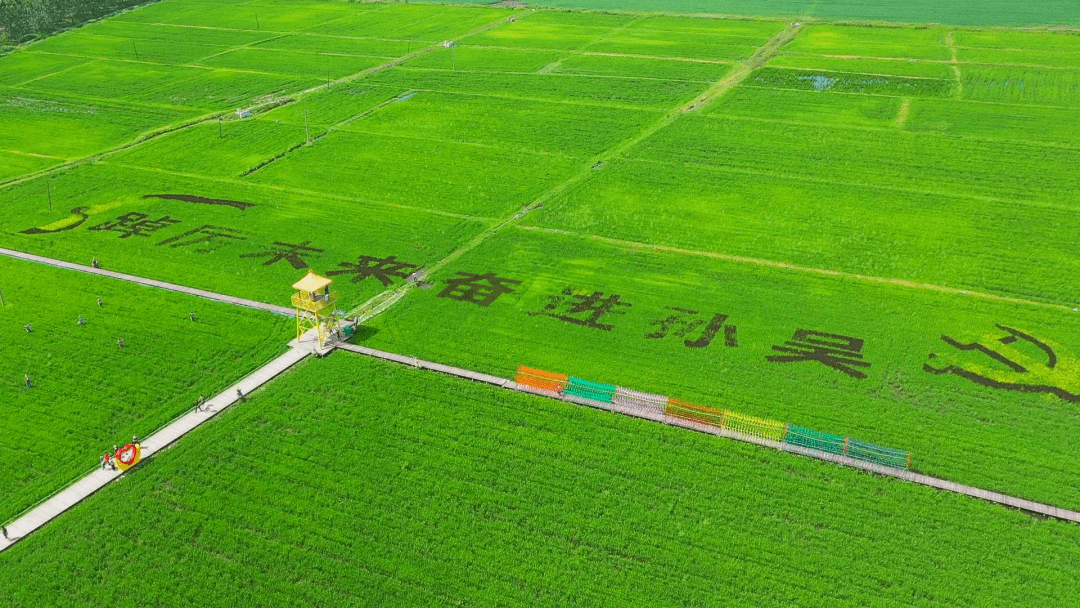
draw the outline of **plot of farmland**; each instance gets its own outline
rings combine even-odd
[[[0,520],[6,520],[94,467],[102,453],[136,434],[143,437],[193,406],[200,395],[211,396],[281,352],[290,330],[290,320],[260,311],[252,311],[27,262],[0,258],[4,306],[0,308],[0,359],[5,363],[0,392],[0,418],[5,433],[0,434],[0,457],[13,464],[0,479]],[[22,376],[29,375],[34,386],[27,388]],[[190,321],[189,312],[196,312],[196,322]]]
[[[944,23],[959,25],[1000,25],[1004,26],[1073,25],[1080,24],[1080,18],[1070,0],[1045,0],[1038,2],[1022,2],[1015,0],[957,0],[949,2],[926,0],[876,0],[872,2],[853,2],[846,0],[772,0],[765,2],[754,0],[536,0],[527,3],[532,6],[576,9],[662,11],[671,13],[757,16],[790,19],[818,18],[827,20]],[[491,0],[446,0],[456,4],[489,4]]]
[[[136,595],[144,600],[221,606],[245,602],[257,585],[261,602],[344,606],[497,604],[627,606],[694,605],[744,601],[758,606],[951,605],[1004,602],[1014,606],[1061,605],[1077,592],[1080,530],[1068,523],[1041,521],[958,495],[951,495],[703,435],[339,353],[307,364],[147,464],[126,482],[108,488],[34,538],[5,551],[6,568],[0,592],[20,606],[49,601],[111,603]],[[123,566],[112,555],[154,564],[152,576]],[[192,584],[192,573],[215,584]]]

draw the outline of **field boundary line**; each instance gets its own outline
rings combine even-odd
[[[953,97],[959,99],[963,99],[963,81],[958,60],[958,52],[953,35],[953,31],[948,31],[945,37],[945,42],[950,55],[949,66],[953,73],[955,78],[957,88]]]
[[[17,83],[10,85],[13,89],[24,90],[23,86],[48,77],[57,75],[84,66],[97,60],[97,58],[90,58],[80,57],[87,60],[67,67]],[[32,51],[41,54],[48,54],[70,56],[69,55],[39,51]]]
[[[1077,312],[1076,308],[1065,305],[1027,299],[904,279],[883,277],[843,271],[805,266],[760,258],[682,248],[668,245],[652,244],[540,226],[516,226],[522,230],[544,232],[597,241],[629,249],[637,249],[696,256],[743,264],[747,264],[811,274],[882,284],[954,295],[961,295],[1001,302],[1047,308],[1067,312]]]
[[[898,469],[818,450],[757,437],[693,422],[666,414],[657,414],[642,406],[624,405],[614,406],[610,403],[531,387],[504,378],[354,344],[338,343],[335,348],[425,370],[434,371],[507,389],[652,421],[749,443],[869,472],[972,497],[1041,515],[1080,524],[1080,512],[961,484],[911,471]]]
[[[241,391],[245,397],[278,376],[316,351],[312,338],[306,337],[302,342],[292,341],[290,349],[249,374],[206,402],[200,411],[192,409],[141,441],[143,461],[166,449],[182,437],[232,405],[242,402],[244,397],[238,396],[237,391]],[[103,469],[96,466],[91,472],[20,515],[6,525],[10,539],[0,538],[0,553],[8,548],[115,480],[123,476],[125,472]],[[141,465],[137,465],[130,470],[136,470]]]
[[[429,92],[452,95],[475,97],[493,98],[544,103],[630,110],[640,110],[659,113],[666,112],[665,106],[637,105],[626,103],[595,101],[584,98],[573,99],[563,98],[547,98],[508,94],[425,87],[420,86],[407,89],[419,92]],[[556,72],[540,75],[545,77],[564,77],[593,78],[589,75]],[[431,68],[403,67],[404,71],[450,72],[450,70]],[[532,76],[539,75],[534,72],[497,72],[502,75],[506,74]],[[677,82],[685,82],[705,85],[705,81],[673,80]],[[654,79],[671,83],[672,79]]]
[[[135,165],[113,161],[112,165],[143,171],[160,173],[197,179],[204,181],[246,186],[256,188],[263,188],[274,191],[366,205],[372,205],[425,213],[459,219],[490,223],[498,221],[501,219],[477,215],[464,214],[432,208],[413,206],[385,201],[351,196],[259,182],[246,182],[234,177],[217,177],[171,170],[155,167]],[[349,133],[362,133],[358,131],[345,130]]]
[[[514,46],[483,44],[467,44],[463,45],[471,48],[529,52],[557,52],[564,53],[568,56],[595,56],[661,60],[720,65],[726,65],[730,66],[739,62],[734,59],[706,59],[687,57],[625,53],[590,51],[579,49],[552,49],[536,47]]]
[[[786,173],[765,169],[750,169],[718,164],[712,165],[700,164],[702,170],[761,177],[770,177],[788,180],[830,185],[850,186],[865,190],[876,190],[934,196],[943,198],[969,200],[996,203],[1004,203],[1017,207],[1021,206],[1042,209],[1051,209],[1075,213],[1076,207],[1072,205],[1064,205],[1044,200],[1029,200],[960,192],[944,192],[893,185],[884,185],[867,182],[854,182],[815,176]],[[664,160],[639,157],[626,160],[629,162],[662,165],[680,164],[669,160]],[[721,118],[730,118],[734,120],[763,121],[772,119],[763,119],[711,115],[701,117],[710,120]],[[1018,143],[1005,140],[971,140],[983,143]],[[859,130],[879,129],[875,127],[851,127]],[[919,135],[923,133],[911,131],[903,131],[912,135]],[[892,129],[880,129],[884,131],[896,131]],[[1073,151],[1078,148],[1065,148]]]
[[[704,114],[699,117],[706,120],[727,120],[826,128],[836,131],[843,130],[877,133],[895,133],[895,120],[887,126],[845,124],[841,125],[821,121],[751,116],[718,111],[710,114]],[[1063,150],[1080,150],[1080,145],[1040,140],[965,134],[959,135],[949,135],[928,130],[913,129],[906,131],[914,136],[935,136],[947,139],[993,144],[1018,144],[1029,147],[1058,149]],[[938,193],[900,186],[893,186],[873,184],[856,184],[823,178],[807,178],[831,183],[857,185],[861,187],[883,189],[902,189],[909,192],[932,194]],[[962,193],[956,192],[947,195],[954,198],[969,198],[979,200],[991,200],[1022,204],[1034,204],[1029,201],[984,195]],[[675,161],[657,159],[635,158],[637,162],[671,163]],[[909,113],[912,97],[894,97],[903,100],[901,105],[907,104]],[[725,166],[713,166],[726,171],[737,171],[737,169]],[[746,89],[767,90],[767,88],[742,85]],[[799,89],[771,89],[787,91],[803,91]],[[965,103],[973,103],[969,100],[956,100]],[[840,92],[831,94],[839,95],[850,94]],[[1072,205],[1062,209],[1076,209]],[[953,98],[936,98],[950,101]],[[789,176],[795,179],[802,179],[802,177]],[[1049,208],[1060,208],[1050,204]],[[879,97],[893,97],[879,94]],[[787,177],[787,174],[773,173]],[[908,117],[904,115],[905,123]]]
[[[4,248],[0,248],[0,255],[23,260],[115,279],[195,296],[214,301],[247,307],[292,317],[295,313],[294,309],[204,290],[167,282],[114,271],[107,270]]]
[[[66,160],[62,157],[30,152],[18,150],[0,149],[0,152],[16,155],[63,161]]]

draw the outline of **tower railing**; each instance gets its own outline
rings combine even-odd
[[[292,301],[293,307],[299,309],[314,313],[320,312],[333,306],[337,302],[338,298],[336,293],[324,294],[306,294],[296,293],[292,295]]]

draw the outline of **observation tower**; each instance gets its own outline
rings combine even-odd
[[[330,291],[331,279],[320,276],[309,270],[307,275],[291,286],[297,291],[292,296],[292,303],[296,311],[297,340],[300,340],[305,332],[311,329],[317,329],[319,348],[325,348],[328,337],[335,331],[340,331],[340,323],[333,313],[333,306],[337,300],[337,294]]]

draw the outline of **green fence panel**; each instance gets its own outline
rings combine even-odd
[[[608,403],[612,402],[617,386],[602,384],[571,377],[568,379],[563,392],[566,394],[595,400]]]
[[[789,425],[785,443],[836,454],[840,454],[844,452],[845,441],[844,437],[818,431],[794,425]]]
[[[910,462],[910,452],[876,445],[859,441],[854,439],[848,439],[845,455],[856,459],[901,469],[907,469]]]

